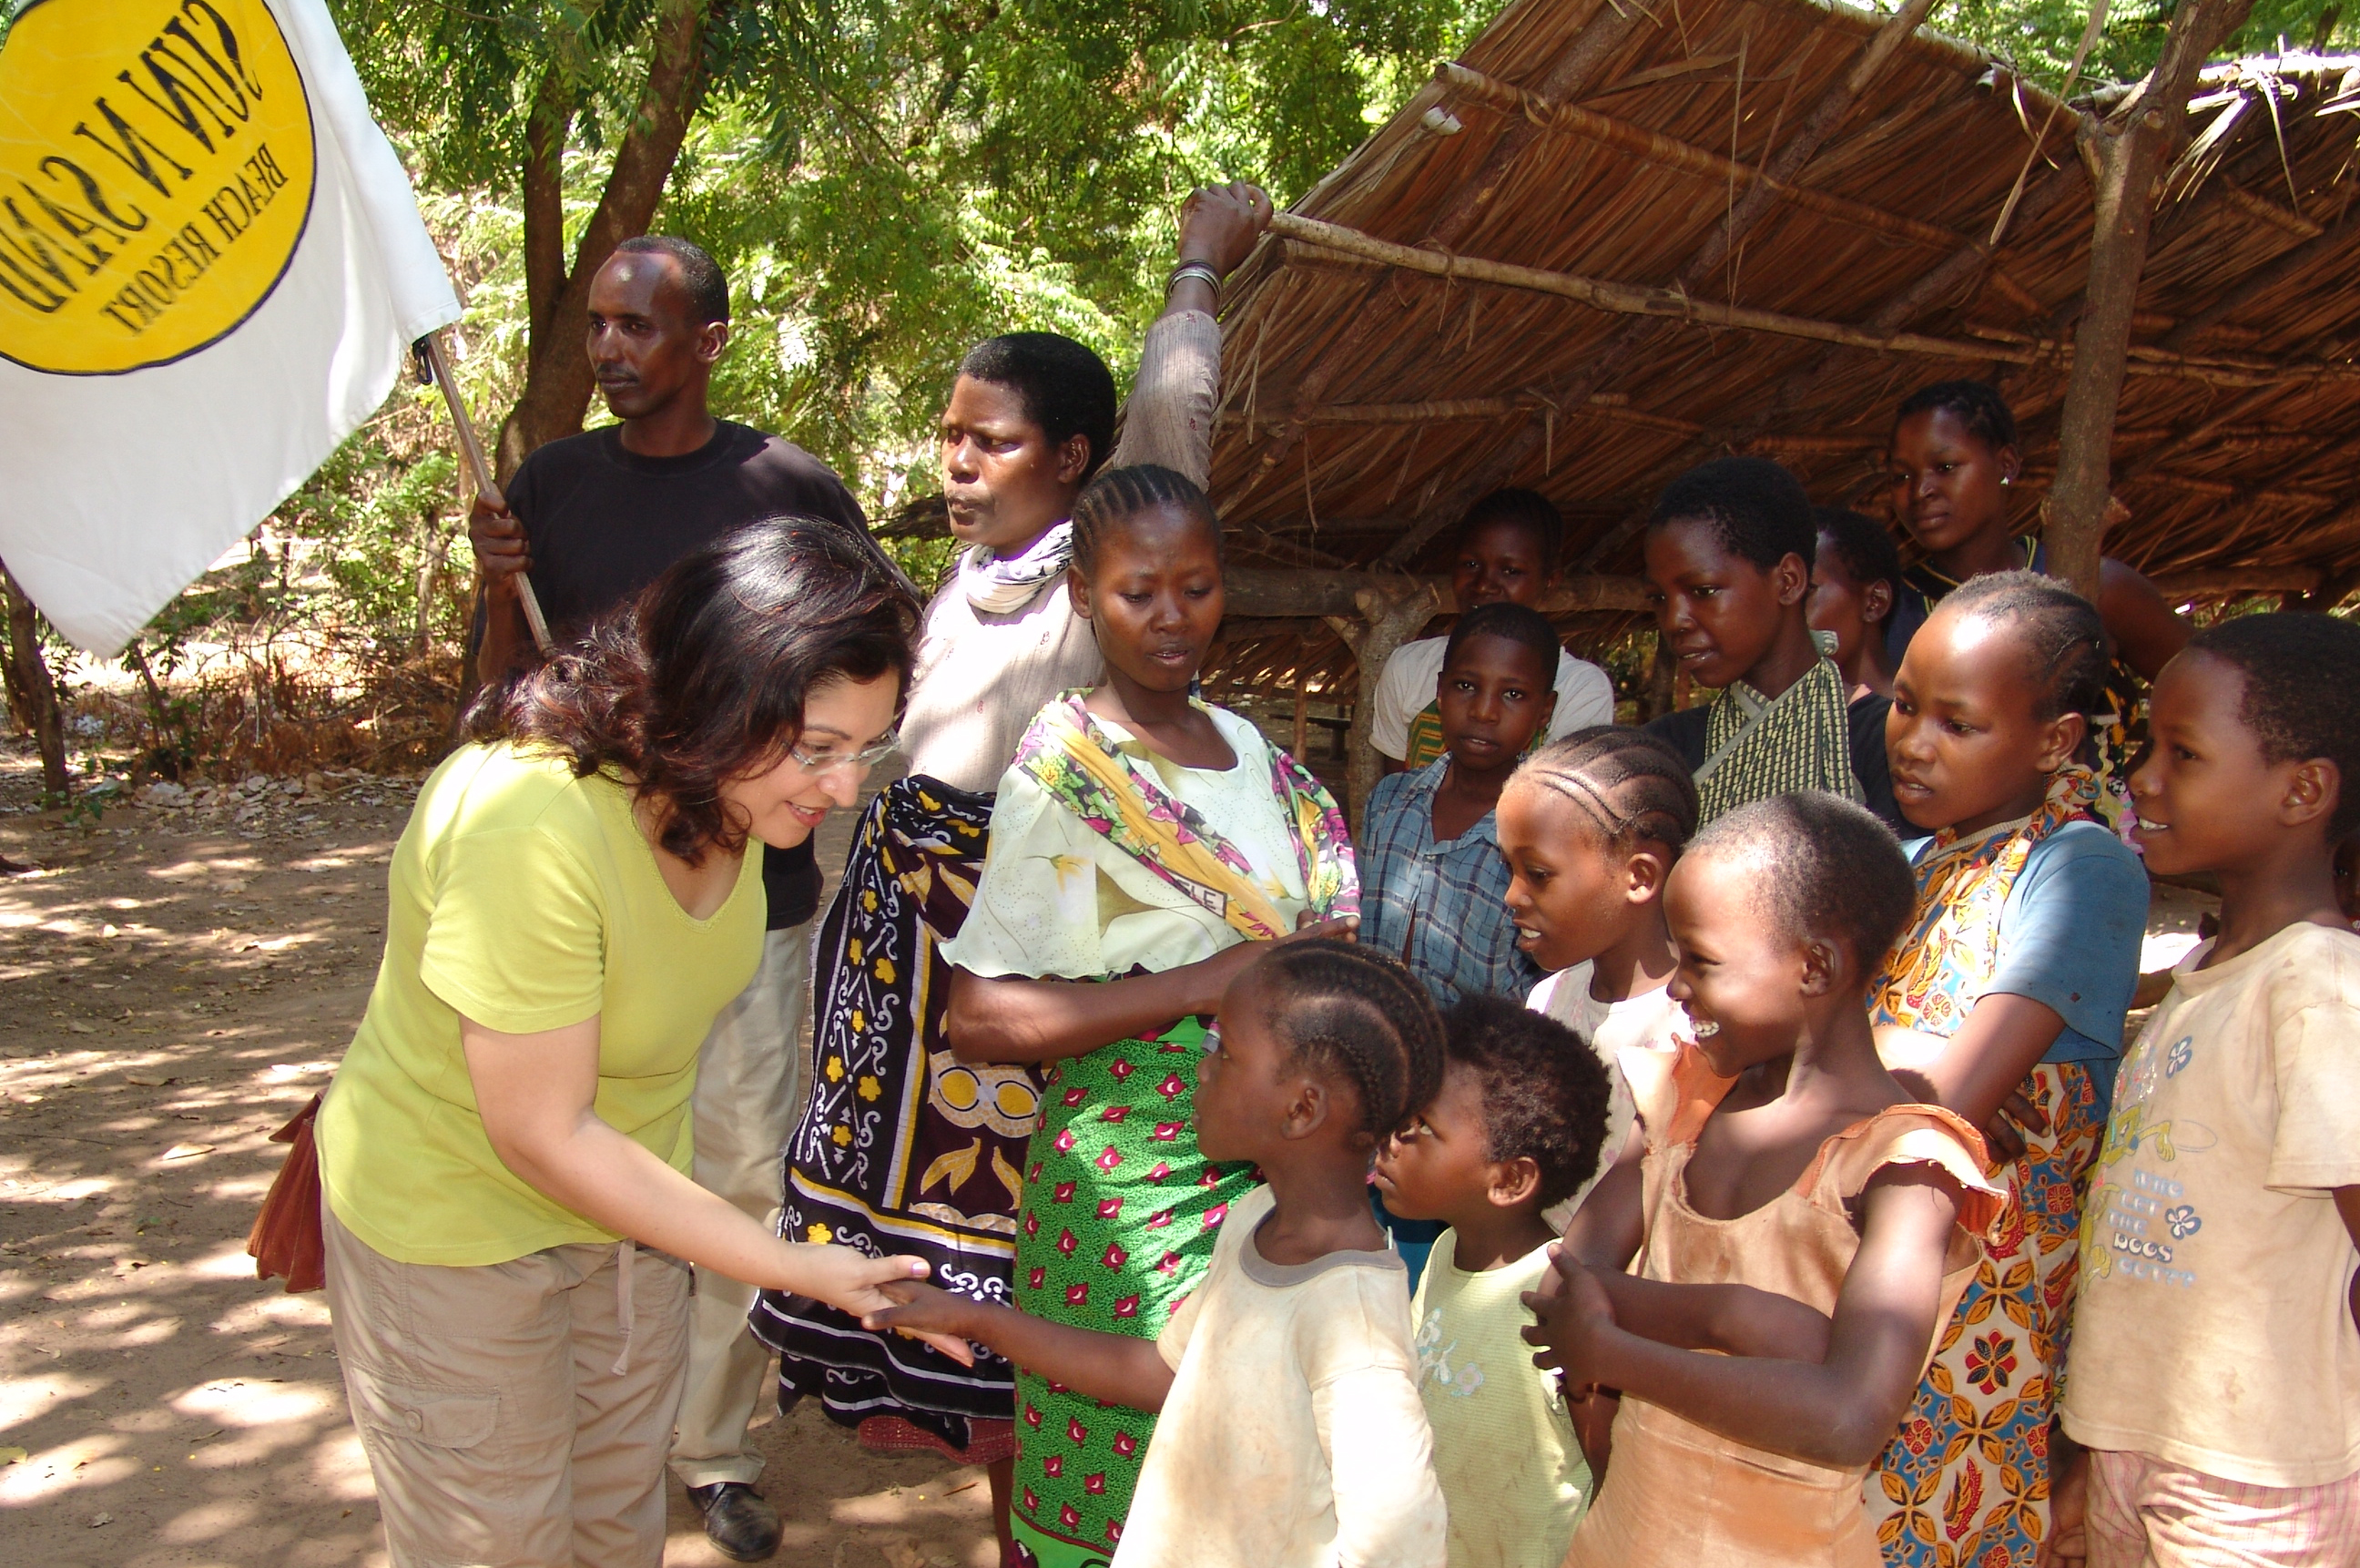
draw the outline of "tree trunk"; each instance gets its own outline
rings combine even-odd
[[[2155,188],[2183,137],[2189,97],[2211,49],[2245,20],[2253,0],[2179,0],[2161,58],[2136,93],[2099,126],[2083,133],[2094,151],[2094,224],[2088,280],[2060,424],[2058,469],[2044,510],[2047,571],[2095,600],[2111,481],[2111,444],[2153,213]]]
[[[502,428],[496,458],[498,480],[504,485],[528,453],[548,441],[578,431],[595,383],[583,346],[587,326],[587,292],[594,276],[620,241],[647,232],[708,80],[705,65],[705,0],[660,0],[651,37],[649,76],[637,110],[619,144],[602,197],[579,242],[570,273],[555,280],[552,258],[562,255],[562,211],[556,182],[562,170],[563,98],[562,90],[545,77],[529,132],[526,203],[529,309],[533,318],[528,372],[522,393]],[[530,297],[534,278],[554,286],[545,308]]]
[[[56,685],[42,653],[35,606],[1,565],[0,595],[5,595],[7,615],[7,655],[5,671],[8,707],[18,721],[34,733],[40,758],[45,793],[60,805],[67,799],[69,785],[61,714]]]
[[[566,280],[563,253],[563,160],[574,114],[571,93],[560,63],[552,60],[543,76],[527,127],[526,156],[521,182],[524,260],[528,302],[528,356],[536,357],[547,342],[552,311]]]

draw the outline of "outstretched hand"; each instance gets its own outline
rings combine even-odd
[[[1607,1290],[1586,1265],[1560,1245],[1553,1249],[1552,1260],[1557,1287],[1525,1292],[1521,1299],[1536,1321],[1521,1332],[1523,1339],[1540,1348],[1534,1357],[1535,1366],[1559,1371],[1568,1398],[1580,1398],[1601,1381],[1597,1365],[1600,1335],[1617,1327]]]
[[[1269,195],[1249,182],[1238,181],[1225,185],[1203,187],[1193,192],[1181,208],[1178,258],[1181,262],[1202,261],[1224,279],[1240,264],[1270,225],[1274,210]]]
[[[941,1298],[947,1294],[920,1282],[929,1271],[925,1260],[909,1255],[873,1259],[849,1246],[829,1245],[798,1247],[804,1255],[803,1280],[794,1288],[860,1319],[865,1327],[898,1327],[964,1365],[973,1365],[973,1351],[965,1338],[955,1333],[924,1332],[915,1323],[871,1323],[871,1315],[890,1312],[917,1293]]]

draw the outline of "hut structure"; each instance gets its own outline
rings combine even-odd
[[[1932,380],[1968,376],[1997,383],[2023,425],[2022,529],[2038,532],[2093,239],[2089,142],[2125,86],[2059,102],[1983,52],[1923,27],[1927,0],[1891,16],[1830,0],[1696,0],[1650,7],[1611,0],[1520,0],[1287,214],[1231,284],[1212,486],[1229,532],[1232,589],[1216,689],[1293,702],[1297,742],[1322,705],[1352,708],[1349,780],[1356,811],[1375,774],[1365,699],[1388,652],[1452,609],[1438,558],[1470,500],[1504,484],[1543,490],[1568,516],[1567,576],[1548,607],[1578,645],[1642,626],[1637,535],[1655,494],[1681,469],[1721,453],[1758,453],[1789,465],[1818,500],[1885,512],[1883,449],[1897,400]],[[2114,498],[2103,544],[2186,603],[2272,592],[2324,609],[2359,585],[2360,291],[2351,289],[2360,59],[2292,53],[2208,66],[2191,103],[2189,143],[2159,186],[2110,457]],[[1657,661],[1649,707],[1670,699],[1669,663]]]

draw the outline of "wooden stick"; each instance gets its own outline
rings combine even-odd
[[[1723,304],[1670,291],[1459,256],[1385,241],[1343,225],[1280,212],[1273,218],[1271,231],[1287,238],[1377,260],[1404,270],[1459,280],[1489,283],[1567,298],[1612,313],[1682,320],[1871,350],[1961,360],[2027,364],[2070,359],[2068,345],[2044,341],[2023,343],[1945,338],[1907,331],[1884,332],[1764,310]],[[2129,351],[2133,369],[2234,386],[2360,379],[2360,365],[2191,356],[2133,345]]]
[[[453,419],[461,453],[473,477],[478,495],[497,508],[505,508],[504,495],[495,480],[482,444],[453,377],[441,328],[423,339],[431,368]],[[514,574],[521,609],[538,651],[545,656],[554,651],[553,640],[528,573]]]

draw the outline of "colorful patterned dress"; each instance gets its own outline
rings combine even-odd
[[[1865,1502],[1887,1568],[2032,1568],[2048,1527],[2049,1431],[2077,1281],[2079,1205],[2105,1127],[2100,1083],[2083,1061],[2042,1061],[2017,1091],[2047,1114],[2049,1132],[2027,1136],[2027,1153],[1994,1170],[2011,1198],[2006,1215],[1958,1308],[1938,1338],[1934,1358],[1894,1441],[1867,1481]],[[1945,828],[1917,862],[1918,912],[1872,992],[1872,1019],[1946,1038],[1963,1025],[2002,959],[2001,914],[2035,847],[2067,823],[2091,820],[2099,784],[2091,771],[2074,766],[2057,774],[2044,805],[2027,819],[1962,841]],[[1887,1048],[1888,1067],[1920,1065]]]
[[[1341,816],[1317,781],[1240,718],[1208,708],[1238,760],[1228,771],[1185,769],[1154,756],[1117,726],[1089,715],[1076,692],[1046,707],[1027,734],[994,808],[991,851],[967,922],[946,956],[972,973],[1093,981],[1199,962],[1238,941],[1276,939],[1306,911],[1323,917],[1357,910],[1357,877]],[[1185,1018],[1055,1064],[1043,1085],[1043,1120],[1029,1146],[1018,1227],[1013,1299],[1020,1310],[1060,1322],[1152,1340],[1208,1266],[1227,1205],[1252,1185],[1249,1168],[1212,1166],[1196,1153],[1192,1111],[1205,1020]],[[1105,1563],[1113,1553],[1154,1422],[1148,1413],[1106,1405],[1019,1370],[1014,1533],[1026,1562],[1062,1568]]]
[[[812,1100],[787,1148],[781,1234],[799,1241],[847,1244],[871,1255],[923,1255],[939,1285],[981,1299],[1007,1302],[1024,1148],[1038,1117],[1038,1076],[1029,1068],[960,1064],[943,1039],[948,971],[939,948],[961,928],[984,859],[990,800],[923,776],[898,780],[877,796],[862,823],[818,942]],[[807,1297],[764,1290],[749,1318],[755,1335],[780,1354],[783,1395],[818,1397],[832,1420],[859,1428],[872,1446],[934,1446],[973,1464],[1011,1455],[1012,1366],[985,1351],[967,1368],[916,1339],[867,1333],[852,1317]]]

